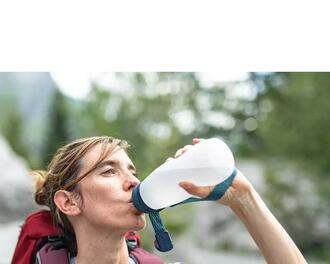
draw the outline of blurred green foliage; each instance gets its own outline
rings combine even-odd
[[[13,94],[8,93],[0,97],[0,103],[1,107],[0,116],[1,121],[0,124],[0,130],[2,134],[7,140],[11,146],[14,151],[19,155],[24,157],[28,157],[28,152],[27,147],[24,141],[24,137],[22,135],[22,126],[23,126],[21,113],[15,108],[11,107],[17,104],[16,99]]]
[[[329,102],[330,90],[330,74],[326,73],[281,73],[272,75],[262,79],[265,87],[259,96],[260,102],[264,104],[270,104],[271,109],[267,114],[267,118],[260,123],[259,133],[264,143],[264,152],[271,156],[278,156],[299,162],[300,165],[307,164],[314,166],[319,169],[321,177],[326,177],[330,170],[330,165],[329,161],[330,153],[330,120],[330,106]]]
[[[63,94],[59,90],[55,90],[54,94],[53,99],[50,105],[50,111],[49,111],[46,129],[46,136],[45,134],[46,142],[42,145],[41,152],[42,156],[41,165],[45,169],[56,152],[58,148],[67,143],[71,138],[69,134],[68,127],[68,119],[70,115],[70,111],[67,100]]]
[[[330,260],[330,239],[329,228],[324,229],[324,226],[329,226],[330,212],[330,165],[329,161],[330,155],[330,105],[328,101],[330,97],[330,73],[277,73],[269,75],[253,75],[252,77],[259,90],[256,101],[260,109],[256,117],[259,121],[256,133],[257,139],[260,144],[258,155],[260,159],[265,159],[268,167],[266,175],[267,188],[264,195],[268,200],[272,209],[303,251],[317,256],[323,259]],[[295,170],[296,175],[282,175],[288,172],[286,168],[289,162],[300,169]],[[306,183],[315,188],[315,192],[307,192],[303,188]],[[311,206],[310,201],[317,201]],[[323,225],[323,232],[319,227]]]
[[[319,194],[324,196],[324,198],[329,198],[330,190],[330,165],[329,161],[330,153],[330,105],[328,101],[330,97],[330,73],[278,73],[270,75],[255,77],[255,82],[261,84],[263,88],[260,91],[257,100],[259,105],[259,109],[266,108],[268,109],[259,111],[256,118],[260,120],[258,130],[256,130],[257,136],[262,145],[259,149],[260,156],[282,159],[287,161],[291,161],[309,173],[309,177],[315,181],[321,181],[319,188]]]
[[[130,153],[138,169],[141,178],[145,177],[151,170],[160,164],[168,157],[173,155],[180,145],[190,144],[193,137],[208,137],[217,136],[228,137],[234,134],[236,127],[230,129],[221,127],[207,122],[204,117],[210,113],[225,112],[225,104],[226,92],[223,87],[215,87],[211,89],[206,89],[201,86],[195,73],[169,73],[149,74],[134,73],[130,74],[118,74],[118,78],[128,81],[130,89],[124,92],[119,89],[109,89],[93,82],[93,87],[86,101],[76,101],[70,98],[66,98],[57,91],[52,103],[48,121],[48,133],[45,139],[41,164],[47,164],[55,149],[66,141],[81,137],[97,135],[109,135],[127,140],[131,144]],[[238,115],[239,109],[227,114],[236,115],[236,120],[245,119],[243,114]],[[179,123],[185,123],[185,127],[181,127]],[[153,82],[149,80],[152,76]],[[238,124],[237,129],[241,129]]]

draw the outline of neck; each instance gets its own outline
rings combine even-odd
[[[76,231],[77,246],[78,250],[78,254],[75,259],[75,264],[86,264],[90,263],[107,264],[128,264],[128,250],[126,245],[125,238],[123,233],[117,233],[112,231],[89,228],[84,227],[80,231],[78,227]]]

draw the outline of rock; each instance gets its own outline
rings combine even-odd
[[[227,250],[237,250],[249,252],[257,252],[257,246],[244,226],[237,218],[229,208],[212,202],[202,202],[195,205],[196,214],[193,219],[191,230],[194,234],[194,240],[198,242],[202,248],[222,251]],[[263,168],[260,162],[252,160],[245,160],[238,162],[237,166],[242,173],[249,179],[257,190],[262,189],[264,185],[263,178]]]
[[[33,189],[32,180],[28,173],[28,168],[25,161],[14,153],[13,152],[4,138],[0,136],[0,169],[1,173],[0,180],[0,223],[4,223],[25,218],[28,213],[36,209],[36,206],[33,199]]]
[[[7,264],[11,263],[12,256],[15,249],[19,234],[20,230],[20,226],[22,225],[22,221],[13,221],[15,222],[11,222],[4,224],[0,224],[0,236],[1,238],[0,242],[1,254],[0,264]]]

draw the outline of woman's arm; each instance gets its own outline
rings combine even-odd
[[[232,210],[244,224],[256,243],[262,254],[268,263],[275,264],[307,263],[303,256],[295,244],[285,230],[273,215],[253,187],[239,171],[225,195],[217,202],[229,206]],[[179,185],[184,188],[188,193],[201,197],[206,197],[214,187],[212,186],[198,186],[188,182],[183,182]]]
[[[273,215],[263,201],[251,184],[244,176],[241,172],[238,172],[231,185],[227,190],[225,194],[218,202],[224,205],[229,206],[232,210],[244,224],[268,263],[275,264],[307,263],[303,256],[295,244],[285,230]],[[201,197],[205,197],[213,190],[214,186],[198,186],[188,182],[181,182],[180,186],[185,189],[188,193]],[[176,157],[181,155],[190,148],[187,146],[177,152]],[[193,143],[199,143],[196,138]]]

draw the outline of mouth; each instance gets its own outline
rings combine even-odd
[[[136,209],[136,207],[135,207],[133,202],[131,198],[128,202],[128,204],[129,204],[134,208],[132,209],[136,212],[133,212],[137,215],[144,215],[144,212],[142,212]]]

